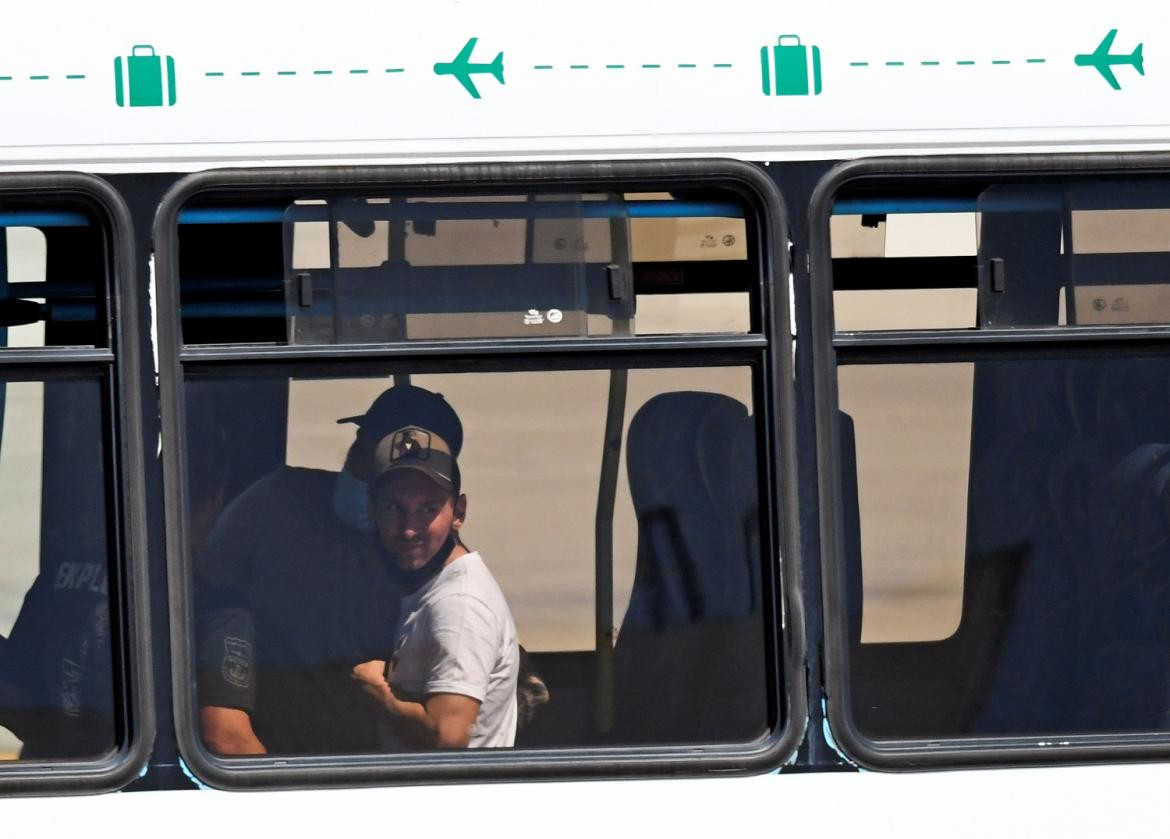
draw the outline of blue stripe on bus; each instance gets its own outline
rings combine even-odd
[[[463,219],[503,218],[612,218],[619,217],[642,218],[687,218],[704,217],[743,218],[744,208],[732,202],[641,201],[624,203],[584,201],[577,202],[416,203],[409,205],[409,214],[404,205],[369,205],[371,218],[397,216],[399,209],[406,218]],[[179,224],[225,224],[280,223],[284,221],[288,207],[221,208],[217,207],[200,207],[181,210]],[[299,216],[298,221],[329,220],[328,205],[293,205],[293,214]]]
[[[90,220],[85,214],[73,211],[18,211],[0,211],[0,227],[72,227],[89,226]]]
[[[1029,198],[1017,195],[1009,197],[963,198],[947,197],[887,198],[872,198],[842,199],[834,202],[832,215],[868,215],[956,213],[1055,210],[1063,209],[1060,201],[1049,196],[1039,195]]]

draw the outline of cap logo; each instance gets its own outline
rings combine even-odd
[[[407,458],[424,459],[430,451],[430,435],[425,432],[414,429],[406,429],[396,433],[391,444],[391,461]],[[424,442],[418,438],[418,434],[425,434],[427,438]]]
[[[457,466],[446,441],[436,433],[418,426],[406,426],[396,430],[382,439],[375,450],[375,460],[378,477],[396,468],[406,468],[417,469],[446,484],[456,484]]]

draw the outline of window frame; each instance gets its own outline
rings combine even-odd
[[[1050,764],[1170,758],[1170,733],[1055,734],[1043,736],[964,736],[880,740],[864,735],[853,722],[850,680],[847,596],[843,555],[837,377],[840,356],[848,363],[926,363],[1002,357],[1034,357],[1046,351],[1099,356],[1111,347],[1140,349],[1144,346],[1170,353],[1170,325],[1067,326],[971,329],[949,328],[836,333],[834,328],[832,259],[829,220],[839,192],[865,181],[901,186],[973,182],[1015,183],[1095,176],[1164,176],[1170,186],[1170,153],[1060,155],[983,155],[964,157],[862,159],[840,164],[829,171],[816,186],[810,205],[810,289],[813,329],[813,366],[820,539],[825,621],[825,679],[829,727],[848,757],[863,767],[879,769],[920,769],[988,765]]]
[[[81,204],[93,212],[105,229],[105,274],[97,321],[99,330],[104,319],[106,346],[0,349],[0,370],[28,380],[49,381],[56,375],[82,374],[96,382],[101,392],[103,456],[106,474],[103,492],[107,500],[110,554],[109,597],[112,635],[116,643],[111,647],[116,727],[124,733],[113,754],[105,758],[85,760],[17,761],[0,765],[0,795],[94,793],[120,790],[142,774],[151,753],[156,733],[150,625],[146,611],[149,601],[146,519],[145,456],[143,447],[140,349],[136,276],[136,250],[130,213],[122,197],[105,181],[93,175],[68,172],[0,175],[0,200],[32,197]]]
[[[158,283],[164,484],[176,734],[184,760],[197,777],[213,786],[229,789],[517,779],[646,776],[713,773],[752,773],[774,769],[793,756],[805,729],[807,713],[796,504],[794,410],[787,226],[779,189],[758,167],[732,160],[655,160],[613,162],[220,170],[193,174],[174,184],[161,203],[154,227]],[[307,368],[351,373],[377,365],[442,372],[444,361],[519,369],[548,369],[560,361],[599,368],[628,359],[632,367],[647,359],[709,356],[720,353],[754,361],[763,389],[755,409],[764,435],[761,498],[770,499],[768,524],[778,556],[764,557],[763,577],[771,592],[764,603],[769,703],[781,702],[783,723],[757,743],[593,748],[363,756],[350,755],[226,758],[208,752],[198,735],[195,695],[190,570],[186,544],[184,368],[189,364],[232,368],[255,365],[277,373]],[[179,307],[178,219],[184,204],[210,193],[250,194],[377,195],[382,191],[463,189],[473,191],[607,188],[658,191],[673,186],[725,188],[752,206],[757,240],[760,330],[744,334],[431,340],[392,344],[183,346]]]

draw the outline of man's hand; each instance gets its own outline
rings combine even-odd
[[[400,700],[385,679],[386,661],[372,660],[355,666],[350,674],[362,687],[388,714],[392,723],[404,740],[424,748],[467,748],[471,731],[478,714],[480,702],[470,697],[457,694],[438,693],[429,695],[423,703]]]
[[[351,676],[360,683],[363,689],[373,698],[379,700],[381,704],[386,704],[387,696],[390,689],[385,677],[386,667],[386,660],[371,660],[354,666],[351,672]]]

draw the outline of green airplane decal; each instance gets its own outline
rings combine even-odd
[[[492,63],[474,63],[469,60],[477,42],[477,37],[471,37],[453,61],[436,63],[433,68],[436,75],[452,75],[474,99],[482,98],[471,78],[471,75],[489,73],[494,76],[501,85],[505,84],[503,74],[503,52],[498,53]]]
[[[1136,69],[1139,75],[1144,75],[1142,49],[1143,45],[1139,44],[1130,55],[1116,54],[1109,54],[1113,41],[1117,34],[1117,29],[1112,29],[1105,37],[1095,50],[1089,54],[1078,54],[1075,58],[1075,65],[1092,67],[1097,70],[1114,90],[1122,89],[1110,67],[1116,65],[1131,65]]]

